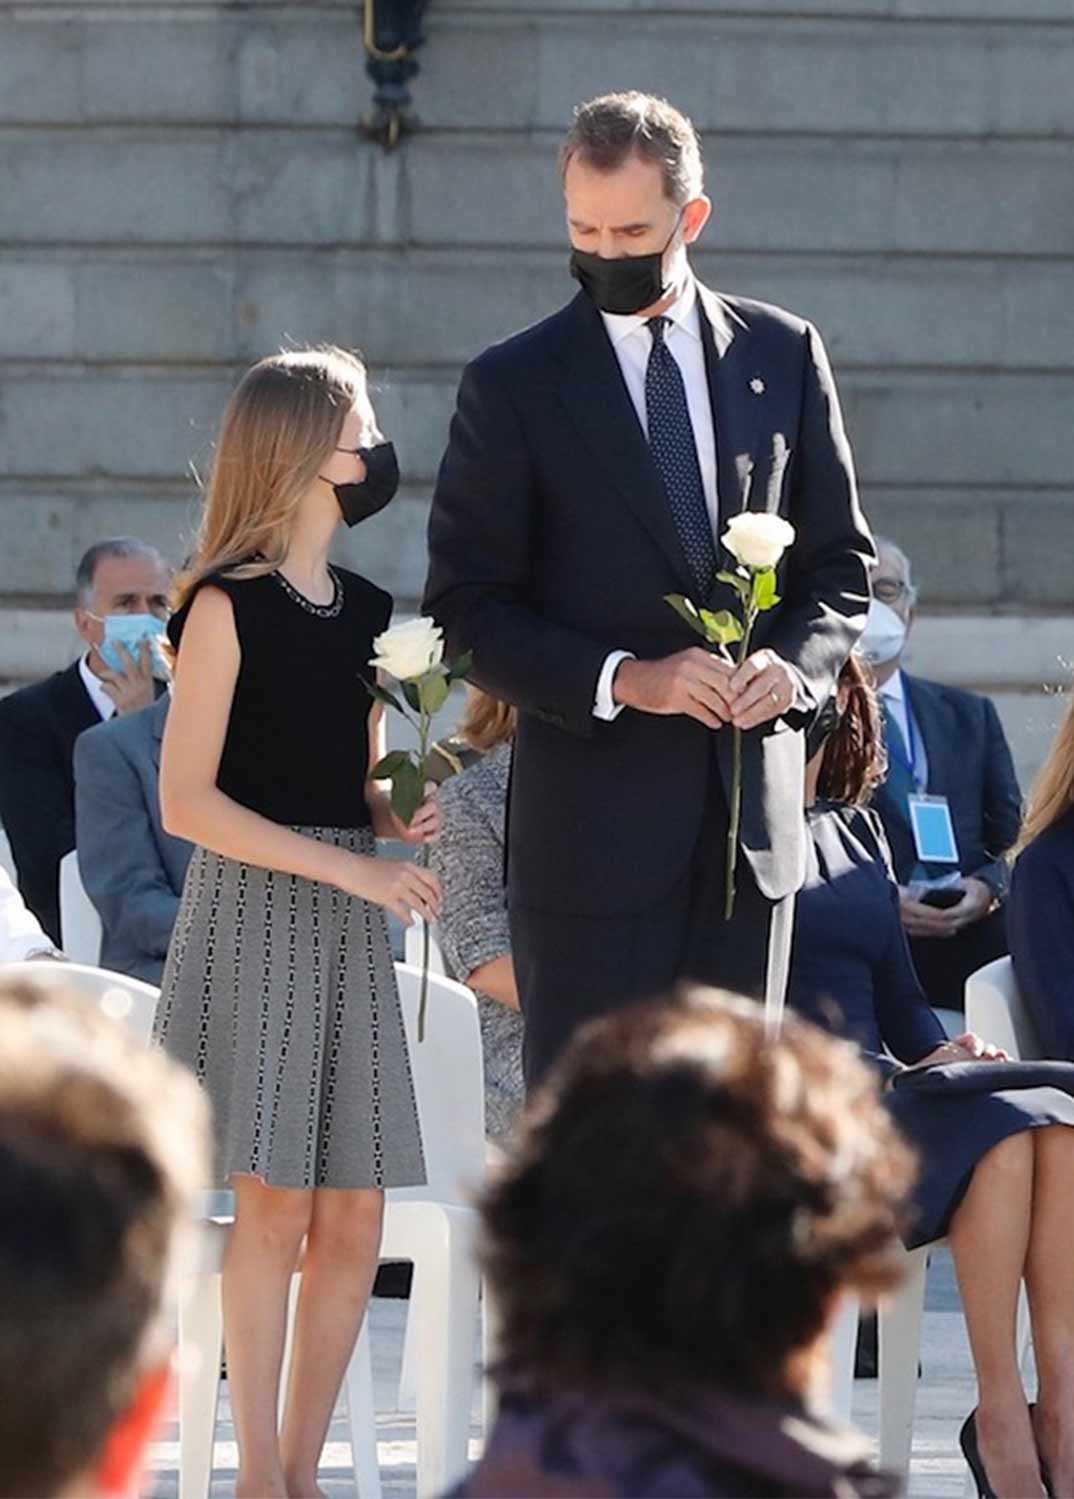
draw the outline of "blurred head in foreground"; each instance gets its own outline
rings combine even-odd
[[[586,1027],[529,1106],[514,1157],[483,1197],[484,1265],[502,1316],[501,1382],[523,1394],[647,1395],[667,1404],[711,1390],[732,1391],[738,1398],[802,1399],[824,1361],[826,1333],[842,1290],[871,1298],[897,1280],[897,1231],[912,1178],[912,1160],[881,1105],[876,1080],[851,1047],[788,1015],[778,1040],[767,1038],[759,1006],[712,991],[692,991],[670,1002],[621,1011]]]
[[[193,1078],[158,1052],[148,1050],[86,1000],[44,981],[0,980],[0,1318],[0,1496],[104,1496],[131,1492],[167,1389],[171,1334],[166,1297],[180,1226],[190,1213],[192,1192],[205,1181],[207,1110]]]

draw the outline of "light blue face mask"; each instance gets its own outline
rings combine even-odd
[[[152,665],[155,677],[163,677],[167,674],[156,644],[165,634],[166,623],[150,613],[133,614],[109,614],[103,618],[90,615],[104,625],[104,639],[97,649],[101,657],[110,670],[121,673],[126,670],[126,664],[116,648],[120,643],[137,661],[142,640],[150,641]]]

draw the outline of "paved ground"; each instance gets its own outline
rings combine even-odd
[[[945,1250],[938,1252],[930,1268],[922,1351],[922,1380],[919,1384],[910,1490],[911,1499],[951,1499],[964,1493],[965,1471],[957,1446],[958,1427],[975,1402],[975,1391],[951,1260]],[[413,1416],[395,1411],[405,1303],[379,1300],[373,1303],[373,1341],[378,1414],[378,1441],[384,1493],[392,1499],[413,1499],[415,1479],[415,1440]],[[322,1488],[329,1499],[356,1499],[345,1420],[336,1417],[321,1470]],[[211,1499],[226,1499],[233,1491],[237,1453],[224,1388]],[[174,1425],[153,1448],[154,1499],[177,1499],[177,1443]],[[877,1383],[858,1381],[855,1392],[855,1421],[863,1431],[876,1435]],[[475,1420],[472,1452],[478,1454],[481,1432]]]

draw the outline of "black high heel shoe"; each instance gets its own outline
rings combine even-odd
[[[976,1409],[966,1419],[959,1433],[959,1444],[976,1483],[979,1499],[996,1499],[995,1491],[991,1487],[979,1452],[976,1427]]]

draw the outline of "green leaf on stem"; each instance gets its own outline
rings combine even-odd
[[[399,712],[404,711],[400,703],[392,692],[374,681],[372,682],[360,677],[363,684],[374,700]]]
[[[421,710],[428,716],[432,716],[442,708],[448,696],[450,684],[446,675],[438,671],[425,674],[418,682],[418,687]]]
[[[760,612],[764,612],[772,608],[780,601],[776,591],[776,574],[774,569],[767,568],[754,573],[752,595],[754,608]]]
[[[408,758],[405,764],[399,767],[392,775],[391,806],[396,815],[404,825],[408,825],[424,800],[424,784],[421,769]]]
[[[420,713],[421,709],[420,693],[417,681],[413,680],[405,680],[400,684],[406,701],[413,711]]]
[[[739,572],[733,572],[722,571],[717,574],[717,581],[721,582],[732,588],[744,602],[749,598],[751,586],[748,577]]]
[[[402,750],[397,750],[389,753],[379,760],[370,773],[371,779],[382,780],[391,778],[406,764],[410,763],[410,753]]]
[[[727,610],[719,611],[715,613],[702,609],[700,616],[707,640],[722,645],[728,645],[743,639],[744,631],[741,622]]]
[[[472,668],[473,664],[473,652],[466,652],[450,665],[448,672],[448,683],[464,680]]]
[[[686,597],[682,595],[668,595],[663,598],[688,626],[696,633],[705,639],[709,638],[696,606]]]

